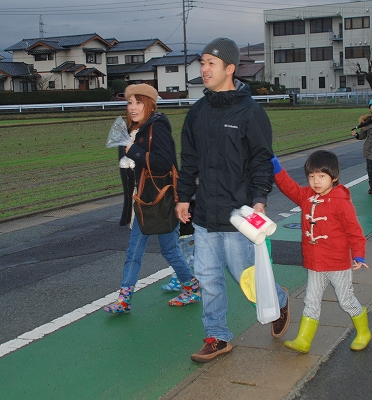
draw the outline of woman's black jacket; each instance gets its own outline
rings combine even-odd
[[[175,146],[170,123],[166,115],[155,111],[141,127],[137,133],[134,143],[130,148],[127,154],[125,154],[125,148],[119,145],[119,160],[125,155],[135,162],[135,167],[134,171],[129,168],[120,168],[120,172],[124,193],[124,202],[122,216],[120,221],[120,225],[125,226],[131,221],[132,203],[132,198],[134,187],[138,185],[139,179],[141,174],[142,168],[146,167],[146,154],[149,150],[149,137],[150,127],[152,124],[152,141],[150,155],[150,165],[152,170],[159,172],[167,172],[171,170],[173,163],[177,168],[177,162]]]

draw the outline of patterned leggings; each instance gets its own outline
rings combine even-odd
[[[335,289],[335,290],[340,307],[352,317],[359,315],[363,312],[362,307],[354,295],[352,281],[352,268],[344,271],[339,271],[319,272],[308,270],[308,282],[304,301],[305,303],[305,307],[303,311],[303,315],[319,321],[320,315],[322,298],[325,290],[329,283],[331,283]]]

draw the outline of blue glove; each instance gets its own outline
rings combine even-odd
[[[354,259],[356,262],[365,263],[365,259],[361,257],[355,257]]]
[[[273,170],[274,174],[275,174],[279,173],[282,169],[282,167],[279,162],[279,161],[276,156],[275,154],[274,157],[270,160],[273,165]]]

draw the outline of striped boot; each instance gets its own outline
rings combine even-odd
[[[129,287],[124,287],[120,289],[119,295],[118,299],[114,302],[105,306],[103,310],[109,313],[116,314],[125,313],[129,313],[131,308],[131,301],[134,290],[134,286],[127,286]]]

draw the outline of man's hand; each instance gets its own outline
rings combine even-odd
[[[257,203],[253,205],[253,208],[256,213],[260,212],[264,214],[265,214],[265,205],[261,203]]]
[[[186,223],[190,221],[191,215],[189,212],[190,204],[189,202],[178,202],[175,208],[176,213],[178,218],[182,223]]]

